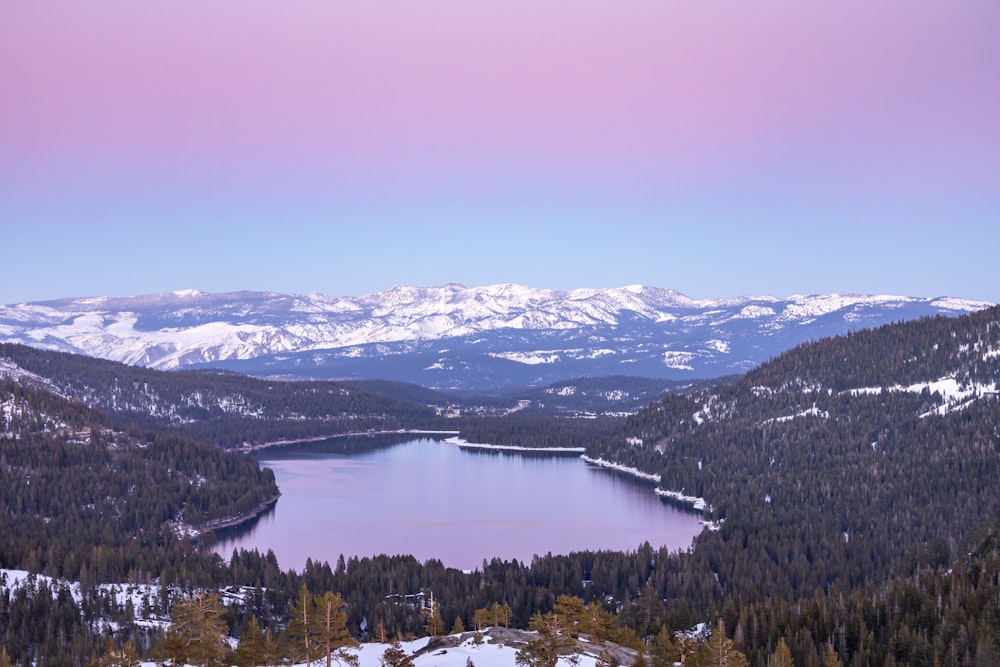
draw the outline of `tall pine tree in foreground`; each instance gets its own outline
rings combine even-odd
[[[203,667],[210,667],[223,664],[223,659],[229,654],[229,647],[225,640],[226,625],[222,617],[224,609],[220,602],[219,593],[208,593],[181,600],[172,607],[171,621],[162,650],[164,658],[172,660],[172,664],[178,665],[186,663]]]
[[[355,667],[358,663],[358,656],[353,650],[359,643],[351,637],[347,629],[347,616],[344,610],[345,604],[342,596],[338,593],[326,592],[316,600],[315,635],[315,640],[326,660],[326,667],[331,667],[333,661]]]
[[[288,625],[284,633],[288,654],[294,662],[311,662],[320,657],[315,621],[317,614],[317,609],[315,599],[309,591],[305,583],[302,583],[297,597],[291,609]]]

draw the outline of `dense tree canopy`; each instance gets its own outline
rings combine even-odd
[[[559,618],[557,635],[587,634],[645,648],[654,667],[682,656],[692,664],[796,664],[960,665],[993,664],[1000,650],[1000,497],[994,490],[1000,475],[1000,308],[961,318],[932,318],[819,341],[792,350],[736,381],[669,395],[625,420],[579,420],[525,413],[457,422],[468,440],[540,446],[586,445],[588,453],[658,475],[661,487],[706,499],[705,518],[712,523],[689,552],[673,553],[644,544],[629,552],[587,552],[537,557],[530,563],[493,559],[469,574],[405,556],[352,556],[331,565],[309,561],[301,572],[280,569],[272,553],[237,550],[227,562],[205,550],[195,534],[181,531],[251,514],[276,495],[273,476],[250,459],[185,437],[197,434],[223,444],[313,429],[402,424],[410,413],[421,424],[440,424],[426,409],[360,396],[331,383],[298,383],[293,392],[275,391],[272,383],[223,374],[136,374],[110,362],[75,364],[73,356],[14,350],[34,378],[60,376],[61,397],[36,378],[0,383],[0,566],[80,582],[79,597],[57,580],[36,577],[0,596],[0,644],[15,664],[75,664],[108,653],[107,637],[92,630],[105,620],[115,621],[115,651],[131,644],[147,654],[174,636],[134,623],[137,614],[168,619],[178,600],[233,588],[241,592],[218,616],[215,630],[247,638],[246,653],[290,656],[299,612],[312,650],[325,641],[314,622],[326,607],[335,642],[420,635],[428,630],[428,601],[433,594],[434,628],[499,624],[521,627]],[[138,611],[102,584],[148,585]],[[715,621],[707,642],[675,634],[704,621]],[[136,417],[152,404],[173,407],[152,417]]]

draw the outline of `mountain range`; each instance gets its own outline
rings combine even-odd
[[[949,297],[925,298],[879,295],[755,296],[696,300],[672,290],[646,286],[558,291],[507,284],[471,288],[449,283],[439,287],[397,286],[383,292],[362,296],[293,295],[264,292],[205,293],[194,290],[130,297],[71,298],[0,306],[0,341],[75,353],[159,369],[214,367],[265,377],[308,379],[389,379],[449,390],[490,391],[549,384],[570,378],[623,375],[682,380],[740,374],[802,342],[888,323],[938,315],[954,316],[985,308],[990,303]]]

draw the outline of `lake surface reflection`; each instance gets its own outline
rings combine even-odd
[[[433,557],[452,567],[471,569],[496,556],[506,560],[530,561],[533,555],[598,549],[633,550],[646,541],[656,547],[685,550],[700,531],[699,516],[663,504],[648,485],[586,464],[576,455],[545,455],[464,449],[448,443],[411,437],[403,442],[379,438],[340,439],[263,451],[260,464],[273,469],[282,495],[273,509],[248,526],[221,531],[214,550],[227,559],[235,547],[273,550],[281,566],[302,570],[307,557],[334,565],[339,555],[361,557],[382,554],[412,554],[422,562]]]

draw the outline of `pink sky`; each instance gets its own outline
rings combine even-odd
[[[855,209],[874,206],[901,220],[913,210],[972,206],[980,217],[996,213],[995,183],[1000,172],[1000,4],[995,0],[842,2],[786,0],[757,3],[634,1],[386,2],[116,1],[64,2],[6,2],[0,9],[0,158],[0,214],[35,221],[87,214],[109,219],[157,211],[172,201],[188,214],[207,218],[252,202],[315,202],[316,210],[331,212],[331,202],[398,198],[404,204],[457,205],[467,213],[503,202],[522,210],[593,199],[619,208],[637,206],[669,218],[719,203],[752,214],[752,202],[778,202],[758,215],[823,208],[848,200]]]
[[[657,169],[716,172],[785,160],[797,154],[861,162],[876,171],[937,169],[942,162],[968,176],[997,167],[998,68],[1000,11],[993,2],[763,3],[733,5],[656,2],[624,3],[354,3],[175,2],[19,3],[4,8],[0,60],[4,100],[0,138],[8,159],[47,172],[115,169],[241,171],[266,178],[289,169],[357,169],[391,173],[418,163],[463,170],[521,169],[526,160],[551,168],[635,174]]]

